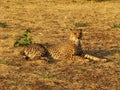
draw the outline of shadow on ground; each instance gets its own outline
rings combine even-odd
[[[84,51],[85,53],[99,57],[103,58],[103,57],[111,55],[118,53],[120,53],[120,49],[118,48],[117,48],[113,50],[90,50],[92,51],[88,50],[90,51],[86,50]]]

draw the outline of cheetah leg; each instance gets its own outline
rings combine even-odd
[[[54,60],[48,57],[43,57],[37,56],[33,59],[36,60],[43,60],[50,63],[53,62],[54,62]]]
[[[36,56],[32,59],[37,60],[43,60],[48,61],[48,59],[49,58],[45,57]]]

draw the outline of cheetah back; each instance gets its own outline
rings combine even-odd
[[[62,58],[69,59],[71,56],[76,55],[77,55],[78,51],[78,47],[75,47],[77,46],[71,43],[67,42],[66,43],[57,45],[50,48],[49,47],[49,52],[53,58],[58,59]]]
[[[24,47],[23,52],[24,56],[29,58],[32,59],[43,57],[46,55],[47,51],[44,47],[43,45],[39,44],[31,44],[29,45]]]

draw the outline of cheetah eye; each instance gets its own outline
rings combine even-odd
[[[75,36],[77,33],[74,33]]]

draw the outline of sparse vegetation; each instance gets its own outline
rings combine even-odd
[[[72,0],[73,3],[77,3],[77,1],[76,0]]]
[[[55,76],[50,73],[46,71],[41,71],[41,74],[40,75],[44,78],[53,78]]]
[[[94,1],[98,2],[107,1],[105,0],[86,0],[89,1]]]
[[[0,59],[0,64],[8,65],[8,62],[6,60],[2,59],[1,61]]]
[[[6,22],[0,22],[0,27],[5,28],[8,26]]]
[[[74,25],[76,28],[89,26],[89,24],[88,23],[76,22]]]
[[[29,37],[28,34],[31,33],[30,29],[27,29],[23,34],[23,35],[17,37],[16,41],[14,42],[14,46],[24,46],[28,45],[32,43],[32,37]]]
[[[110,27],[113,28],[120,28],[120,24],[114,24]]]

